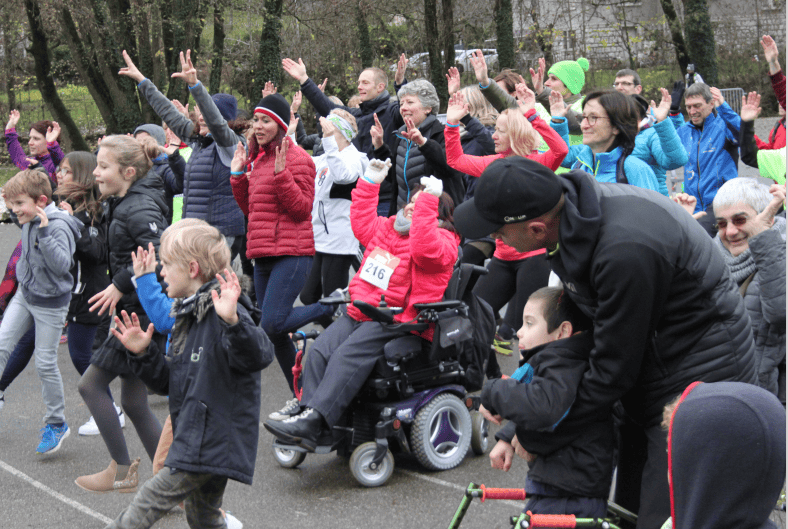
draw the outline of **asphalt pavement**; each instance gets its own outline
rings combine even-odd
[[[272,454],[272,437],[262,426],[253,486],[229,481],[223,505],[240,519],[246,528],[318,528],[322,529],[407,528],[438,528],[447,527],[470,481],[496,487],[523,487],[527,465],[518,459],[508,473],[491,469],[488,457],[469,454],[459,467],[444,472],[426,471],[413,457],[396,455],[394,474],[385,486],[369,489],[357,484],[349,469],[348,460],[335,454],[308,456],[297,470],[279,467]],[[65,388],[66,418],[71,430],[60,451],[50,456],[40,456],[35,453],[44,412],[40,382],[32,362],[5,392],[5,407],[0,412],[0,529],[43,528],[103,528],[129,504],[133,495],[116,493],[96,494],[84,491],[73,483],[78,476],[102,471],[111,461],[101,437],[80,437],[77,428],[87,420],[90,414],[77,390],[79,376],[71,363],[66,344],[59,348],[59,364]],[[462,528],[509,528],[508,517],[521,511],[522,503],[510,501],[488,501],[483,504],[475,500],[463,523]],[[275,362],[262,373],[262,417],[281,407],[290,396],[280,368]],[[141,457],[140,478],[145,481],[151,477],[151,464],[130,422],[124,430],[131,458]],[[0,224],[0,271],[4,267],[19,238],[19,228],[12,224]],[[184,513],[173,513],[158,522],[156,528],[188,528]],[[168,413],[167,399],[151,395],[149,402],[156,416],[163,422]],[[504,373],[512,373],[516,367],[516,358],[497,355]],[[117,380],[110,386],[115,397],[120,398],[120,385]]]

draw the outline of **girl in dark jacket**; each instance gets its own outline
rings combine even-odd
[[[105,214],[108,225],[108,254],[111,283],[102,291],[90,298],[91,309],[99,314],[112,313],[115,309],[136,312],[146,327],[148,322],[135,291],[132,281],[132,252],[140,246],[146,249],[151,242],[157,250],[160,236],[166,227],[164,194],[152,184],[159,176],[151,172],[152,164],[151,159],[158,154],[157,148],[149,144],[147,150],[136,140],[123,136],[110,136],[102,141],[97,157],[98,165],[94,172],[102,197],[106,197]],[[110,336],[92,356],[90,365],[79,383],[79,391],[94,418],[112,459],[108,469],[93,475],[80,477],[75,481],[81,488],[94,492],[106,492],[114,490],[129,492],[136,490],[138,479],[137,471],[139,460],[132,462],[129,456],[117,414],[107,394],[108,384],[117,377],[121,377],[122,407],[132,422],[149,456],[153,458],[161,432],[161,425],[148,407],[146,385],[134,375],[127,362],[125,349],[115,336]],[[164,351],[164,336],[158,334],[153,337]]]

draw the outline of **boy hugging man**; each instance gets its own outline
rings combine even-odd
[[[38,454],[50,454],[56,452],[70,432],[64,416],[64,393],[61,375],[57,363],[57,349],[70,304],[73,279],[70,272],[73,262],[73,256],[82,225],[80,221],[57,208],[52,201],[52,189],[48,176],[42,171],[28,169],[18,173],[3,186],[2,196],[12,213],[12,218],[22,229],[22,254],[16,266],[18,289],[5,310],[0,328],[0,373],[4,368],[19,339],[35,324],[35,363],[43,388],[42,393],[46,409],[41,440],[36,450]]]
[[[230,270],[230,251],[221,233],[205,222],[178,221],[163,232],[160,246],[161,276],[167,283],[167,295],[175,300],[170,314],[175,317],[167,358],[151,341],[155,326],[142,329],[136,314],[121,312],[112,331],[128,350],[130,364],[135,373],[154,391],[168,395],[173,434],[173,440],[162,471],[146,482],[127,508],[107,528],[148,528],[184,500],[187,519],[190,528],[225,528],[225,523],[220,507],[228,478],[251,485],[257,452],[261,390],[261,371],[274,359],[273,346],[259,325],[260,312],[242,292],[237,276]]]
[[[581,518],[605,517],[614,464],[614,437],[612,410],[600,410],[592,417],[584,418],[582,428],[567,428],[564,418],[574,419],[572,409],[580,382],[589,367],[589,355],[594,346],[592,323],[563,292],[562,288],[546,287],[533,292],[524,307],[523,326],[517,333],[521,355],[520,368],[509,378],[490,380],[483,389],[481,413],[499,425],[502,418],[510,420],[496,435],[498,442],[490,453],[491,465],[508,472],[515,452],[528,461],[529,469],[525,485],[527,502],[525,509],[535,514],[573,514]]]

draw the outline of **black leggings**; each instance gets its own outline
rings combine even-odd
[[[87,405],[112,458],[119,465],[130,465],[131,462],[117,413],[107,391],[109,385],[118,375],[92,364],[87,369],[79,382],[78,389],[84,401]],[[133,424],[148,455],[153,460],[162,430],[160,423],[148,406],[146,385],[134,375],[121,375],[121,404],[124,411]]]
[[[305,305],[309,305],[328,295],[338,289],[343,289],[347,287],[349,282],[349,270],[358,260],[356,255],[339,255],[316,252],[310,273],[300,295],[301,302]]]

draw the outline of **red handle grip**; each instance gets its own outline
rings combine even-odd
[[[481,500],[483,503],[485,499],[508,500],[520,500],[524,501],[526,497],[525,489],[490,488],[486,488],[483,484],[480,487],[483,493]]]
[[[539,514],[533,515],[529,512],[530,518],[530,525],[532,528],[545,527],[557,528],[574,529],[576,526],[576,519],[575,515],[553,515]]]

